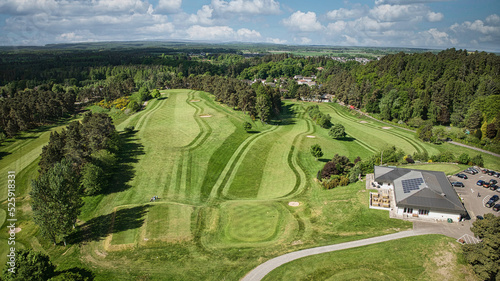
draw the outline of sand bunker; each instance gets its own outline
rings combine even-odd
[[[391,129],[393,127],[382,127],[382,129]]]
[[[309,135],[305,137],[309,138],[317,138],[315,136]]]
[[[200,115],[201,118],[207,118],[212,117],[212,115]]]
[[[291,201],[293,202],[289,202],[288,205],[294,207],[296,207],[300,205],[300,203],[298,202]]]
[[[367,121],[360,121],[360,123],[364,123],[364,124],[369,122]]]

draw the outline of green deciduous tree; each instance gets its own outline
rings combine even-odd
[[[243,127],[247,132],[252,129],[252,124],[248,122],[244,122]]]
[[[475,272],[481,280],[499,280],[500,276],[500,236],[498,235],[500,232],[500,217],[489,213],[484,215],[484,220],[476,220],[471,228],[471,230],[477,237],[481,239],[481,242],[474,244],[464,244],[463,249],[465,258],[472,266]]]
[[[470,158],[468,154],[466,153],[462,153],[458,158],[458,163],[462,164],[466,164],[466,165],[470,162]]]
[[[101,167],[89,162],[84,165],[81,171],[81,185],[83,192],[87,195],[94,195],[100,192],[106,185],[106,179],[104,171]]]
[[[33,217],[35,222],[39,227],[44,236],[56,244],[58,236],[66,236],[72,229],[80,212],[80,208],[84,205],[81,196],[81,189],[71,163],[64,158],[62,161],[57,163],[44,174],[37,179],[33,180],[31,184],[32,190],[30,193],[32,200],[31,205],[33,212]]]
[[[417,136],[424,141],[431,141],[431,140],[433,136],[432,130],[433,128],[432,124],[428,123],[418,128],[416,134],[417,132]]]
[[[49,279],[55,275],[55,267],[52,263],[47,255],[31,250],[18,249],[15,252],[16,261],[15,259],[15,272],[9,272],[10,264],[5,264],[2,276],[2,280],[9,281],[23,281],[27,280],[36,281],[44,281]]]
[[[161,94],[159,90],[158,89],[154,89],[152,93],[151,94],[152,98],[156,98],[157,99],[161,97]]]
[[[345,132],[345,128],[343,125],[339,124],[334,124],[330,129],[328,133],[330,137],[331,137],[336,139],[345,137],[346,133]]]
[[[484,166],[484,162],[483,157],[479,154],[471,158],[470,162],[474,165],[476,165],[482,167]]]
[[[315,144],[310,147],[310,152],[313,157],[315,157],[316,160],[324,155],[321,148],[319,144]]]

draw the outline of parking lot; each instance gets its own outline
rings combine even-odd
[[[500,190],[498,189],[494,191],[484,187],[476,184],[478,180],[482,180],[488,182],[492,179],[494,179],[500,182],[500,179],[483,173],[478,168],[479,173],[474,175],[466,173],[464,173],[469,178],[467,179],[460,178],[454,175],[449,177],[450,182],[458,181],[463,183],[466,187],[455,187],[455,189],[464,202],[465,207],[468,212],[470,216],[472,221],[476,220],[477,215],[483,216],[487,213],[492,213],[499,217],[500,212],[495,211],[491,208],[485,207],[485,204],[491,196],[496,195],[500,195]],[[495,203],[496,204],[500,204],[500,200]]]

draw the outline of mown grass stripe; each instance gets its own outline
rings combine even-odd
[[[383,132],[385,133],[393,135],[403,139],[409,143],[415,148],[417,152],[421,152],[425,150],[425,148],[418,141],[414,140],[404,134],[408,133],[405,131],[401,131],[402,129],[395,127],[391,129]],[[338,115],[350,120],[354,122],[358,121],[355,116],[351,115],[344,111],[343,110],[335,109]],[[380,129],[379,126],[380,124],[377,120],[373,119],[371,120],[374,120],[370,123],[365,123],[362,125],[366,126],[371,127],[375,129]],[[376,125],[372,122],[374,121],[379,123],[379,125]],[[329,105],[333,108],[335,106],[333,105]]]
[[[225,167],[211,191],[210,196],[212,199],[217,197],[220,195],[227,185],[227,182],[231,176],[234,172],[238,165],[238,161],[240,164],[242,155],[248,153],[248,147],[257,140],[269,133],[277,129],[277,126],[275,126],[263,132],[252,136],[246,139],[237,149],[228,162]]]

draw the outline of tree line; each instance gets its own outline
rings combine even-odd
[[[77,121],[72,122],[60,132],[52,132],[48,144],[42,148],[41,158],[39,164],[39,176],[31,184],[32,189],[30,193],[32,199],[31,204],[35,223],[39,226],[42,233],[55,244],[61,238],[65,241],[65,237],[72,231],[83,204],[82,196],[94,195],[103,191],[108,185],[108,180],[112,174],[114,166],[117,160],[116,153],[119,148],[119,137],[109,116],[105,114],[97,114],[87,113],[81,122]]]

